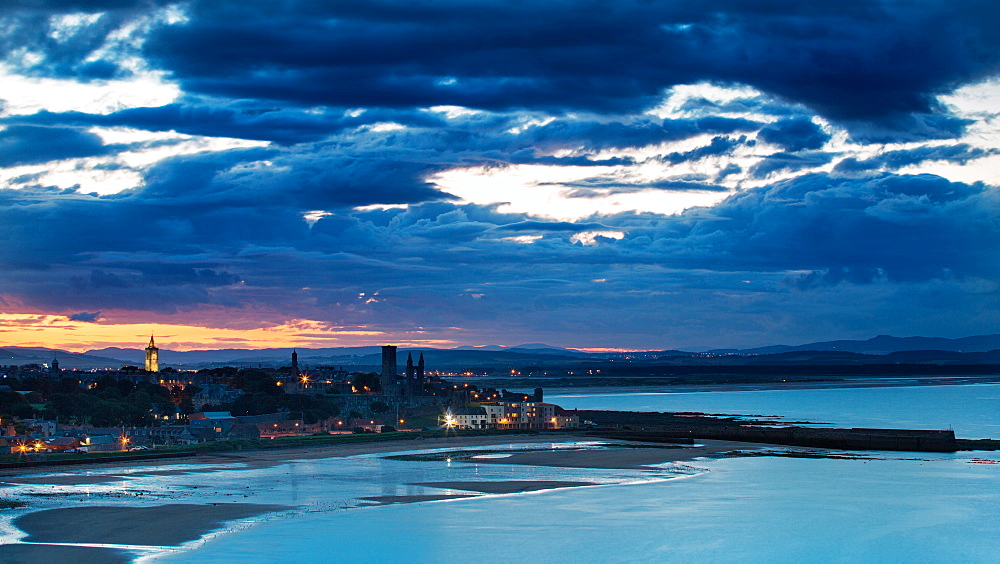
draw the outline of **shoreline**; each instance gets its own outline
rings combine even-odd
[[[179,460],[137,461],[116,467],[130,472],[117,472],[106,464],[98,465],[109,472],[89,475],[86,467],[75,467],[72,472],[25,468],[5,471],[0,478],[4,486],[31,485],[81,486],[145,476],[176,476],[268,468],[297,461],[456,448],[456,462],[597,469],[653,469],[660,464],[717,456],[736,450],[754,450],[764,445],[707,440],[704,445],[664,448],[662,444],[643,447],[578,434],[552,436],[536,435],[465,437],[295,448],[278,450],[206,454]],[[268,514],[294,511],[301,506],[294,503],[164,503],[156,505],[104,505],[95,500],[94,505],[21,509],[11,523],[26,535],[18,542],[0,546],[0,562],[72,561],[126,562],[151,550],[175,548],[236,523]],[[594,484],[576,480],[504,479],[479,482],[455,480],[408,483],[427,490],[406,495],[358,496],[359,507],[441,501],[474,497],[485,494],[513,494],[561,488],[584,487]],[[608,445],[597,448],[551,448],[519,452],[513,449],[499,458],[475,458],[476,448],[532,443],[550,444],[581,443]],[[179,464],[205,467],[172,467]],[[150,472],[135,471],[150,466]],[[241,462],[242,468],[227,465]]]
[[[198,470],[157,471],[161,475],[174,472],[183,474],[212,472],[210,465],[244,463],[246,469],[260,469],[300,460],[336,458],[360,455],[396,453],[400,452],[531,443],[583,443],[622,444],[621,451],[631,452],[648,449],[631,448],[636,444],[644,441],[623,440],[582,433],[536,433],[472,436],[456,436],[444,438],[414,439],[333,445],[299,446],[261,450],[241,450],[201,453],[181,458],[167,458],[155,460],[123,460],[112,462],[82,463],[68,467],[30,466],[0,469],[0,487],[6,484],[34,484],[79,485],[98,483],[126,477],[129,473],[115,473],[114,469],[126,469],[149,466],[159,467],[201,465],[210,467]],[[707,440],[698,442],[719,446],[687,447],[680,449],[656,449],[665,462],[712,456],[726,450],[772,446],[740,441]],[[532,462],[518,462],[519,457],[494,460],[476,459],[477,463],[523,464],[562,467],[637,469],[636,463],[614,462],[600,463],[596,457],[589,463],[602,465],[584,466],[563,463],[539,464]],[[112,470],[95,476],[80,476],[88,470]],[[567,454],[575,451],[556,451],[565,462],[569,460]],[[636,458],[626,456],[618,461],[628,461]],[[522,460],[535,460],[531,456]]]
[[[634,377],[607,378],[604,384],[592,384],[580,385],[572,384],[560,385],[554,381],[541,379],[537,382],[495,383],[514,389],[545,384],[544,388],[550,396],[564,396],[576,393],[589,393],[603,391],[616,393],[687,393],[794,390],[861,388],[945,386],[953,385],[958,386],[1000,384],[1000,375],[991,373],[980,375],[958,375],[894,376],[879,377],[867,376],[846,376],[834,379],[812,380],[790,380],[786,382],[700,383],[682,383],[670,382],[671,378],[662,378],[660,382],[631,380],[654,380],[650,378]]]
[[[125,459],[113,461],[92,462],[82,461],[69,467],[28,466],[0,469],[0,483],[6,482],[11,477],[102,469],[130,468],[148,466],[201,465],[242,462],[253,468],[261,468],[296,460],[344,457],[365,454],[371,454],[456,447],[493,445],[509,443],[515,444],[529,442],[601,442],[600,438],[577,433],[565,434],[545,434],[537,433],[490,435],[469,437],[459,436],[440,438],[403,438],[387,441],[283,447],[255,450],[238,450],[195,453],[189,456],[151,460]]]

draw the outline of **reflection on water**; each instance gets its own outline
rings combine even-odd
[[[752,457],[664,464],[649,470],[573,469],[443,460],[394,460],[378,455],[299,461],[263,468],[228,465],[171,465],[59,473],[87,475],[80,485],[23,484],[4,488],[4,496],[31,498],[33,509],[64,506],[239,502],[298,505],[293,511],[243,521],[182,548],[146,552],[146,560],[188,562],[307,562],[341,560],[359,562],[508,561],[577,562],[801,562],[806,561],[991,562],[1000,551],[1000,452],[946,454],[869,452],[863,457],[822,458]],[[550,397],[566,407],[648,410],[672,410],[779,415],[791,419],[825,420],[843,426],[940,427],[950,420],[961,437],[996,436],[999,385],[953,386],[679,394],[613,394],[603,391]],[[481,482],[508,480],[591,482],[591,486],[378,506],[362,497],[409,496],[422,499],[464,491],[418,486],[417,482]],[[496,445],[497,456],[516,449],[590,447],[594,444],[558,445],[546,444]],[[0,517],[7,533],[0,542],[13,542],[20,536],[10,528],[10,519],[26,510],[12,510]]]
[[[188,562],[213,562],[223,558],[242,562],[342,560],[361,562],[425,562],[475,559],[487,562],[535,561],[548,562],[747,562],[882,561],[905,562],[994,562],[1000,546],[1000,488],[996,488],[1000,464],[972,464],[966,456],[932,455],[913,460],[896,453],[892,458],[872,460],[799,459],[774,457],[729,459],[702,464],[712,469],[683,479],[597,487],[571,488],[524,494],[377,507],[369,509],[299,515],[213,539],[194,551],[163,559]]]

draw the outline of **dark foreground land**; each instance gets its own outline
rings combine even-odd
[[[676,413],[578,410],[580,420],[594,423],[593,427],[561,430],[444,430],[278,438],[269,440],[233,440],[164,448],[140,453],[52,454],[41,460],[27,461],[14,455],[0,456],[0,469],[10,469],[89,464],[127,464],[155,460],[162,462],[191,462],[191,457],[240,452],[268,451],[280,459],[284,450],[300,456],[303,450],[352,447],[370,449],[383,442],[387,450],[394,450],[399,443],[410,444],[407,448],[422,449],[452,438],[476,439],[487,442],[518,440],[534,437],[538,440],[575,435],[630,441],[669,443],[687,443],[705,439],[834,449],[951,452],[962,450],[1000,450],[1000,440],[957,439],[952,431],[939,430],[869,429],[841,429],[794,426],[778,427],[771,421],[698,413]]]

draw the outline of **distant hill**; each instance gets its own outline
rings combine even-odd
[[[931,337],[897,337],[881,335],[865,340],[841,340],[810,343],[796,346],[776,345],[747,349],[715,349],[708,352],[719,353],[737,352],[743,354],[770,354],[800,351],[833,351],[883,355],[896,352],[930,350],[960,352],[984,352],[1000,349],[1000,334],[991,334],[952,339]]]
[[[603,356],[542,345],[529,345],[516,347],[487,346],[483,347],[462,347],[457,349],[399,348],[397,352],[397,360],[400,367],[405,365],[407,354],[412,353],[415,361],[422,352],[429,367],[436,370],[451,370],[489,366],[502,367],[518,367],[531,364],[550,365],[557,363],[571,363],[592,358],[600,360]],[[293,348],[256,349],[233,349],[178,351],[161,348],[159,352],[160,366],[199,368],[229,365],[238,366],[288,366]],[[363,347],[321,348],[297,348],[299,364],[303,366],[331,365],[348,367],[359,370],[377,370],[381,365],[381,348],[377,346]],[[119,363],[141,365],[145,358],[144,349],[105,348],[88,351],[86,355],[96,355],[118,359]]]
[[[627,353],[592,353],[535,343],[507,347],[494,345],[450,349],[398,348],[398,364],[401,370],[410,352],[416,360],[421,352],[425,355],[428,369],[448,371],[483,368],[510,369],[565,367],[575,369],[613,364],[656,364],[678,366],[774,365],[899,364],[994,364],[1000,362],[1000,335],[985,335],[953,339],[925,337],[895,337],[882,335],[868,340],[845,340],[818,342],[794,346],[778,345],[748,349],[717,349],[704,353],[668,350]],[[64,368],[116,368],[126,365],[142,366],[145,356],[144,349],[106,348],[79,353],[36,347],[2,347],[0,351],[0,365],[49,364],[55,356]],[[160,348],[160,365],[193,369],[223,366],[288,366],[293,348],[253,349],[232,349],[177,351]],[[307,367],[325,365],[342,366],[349,370],[378,371],[381,365],[380,346],[362,347],[297,348],[300,366]]]
[[[86,353],[74,353],[62,350],[37,347],[2,347],[0,351],[0,365],[51,364],[54,359],[58,361],[61,368],[70,369],[113,368],[119,368],[127,364],[134,364],[114,358]],[[144,356],[138,363],[144,362]]]
[[[250,364],[281,365],[289,365],[293,349],[298,351],[300,362],[307,358],[322,357],[346,360],[380,352],[380,346],[369,347],[353,347],[310,349],[301,348],[243,349],[231,349],[175,351],[160,347],[159,358],[161,365],[191,365],[229,363],[244,365]],[[144,349],[129,349],[113,347],[96,350],[87,351],[86,355],[98,355],[120,359],[131,364],[143,363],[145,358]]]

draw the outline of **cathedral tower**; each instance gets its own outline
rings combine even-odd
[[[382,370],[380,379],[380,383],[382,388],[382,394],[387,395],[395,395],[397,372],[397,346],[386,345],[382,347]]]
[[[424,395],[425,371],[425,363],[423,354],[421,351],[416,369],[415,384],[416,390],[415,395]]]
[[[404,385],[405,393],[410,396],[415,395],[416,393],[416,385],[415,368],[412,357],[412,353],[408,353],[405,372]]]

